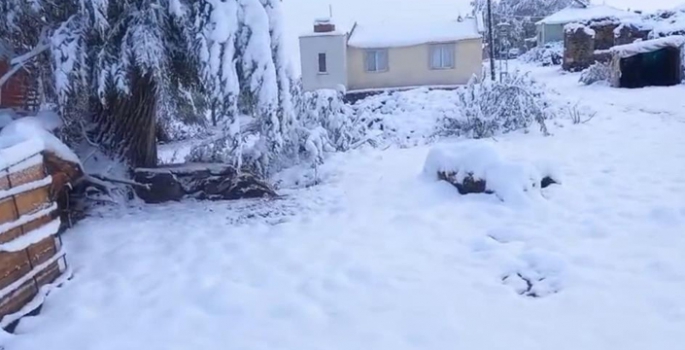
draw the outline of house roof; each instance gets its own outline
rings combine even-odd
[[[579,22],[608,17],[616,17],[620,19],[637,18],[638,14],[606,5],[590,5],[586,8],[572,5],[549,16],[536,23],[537,24],[565,24],[573,22]]]
[[[368,48],[403,47],[429,43],[450,42],[472,39],[478,39],[483,36],[479,33],[477,19],[473,18],[465,18],[460,21],[456,20],[450,21],[438,21],[419,23],[390,23],[358,24],[349,39],[348,45],[353,47]]]

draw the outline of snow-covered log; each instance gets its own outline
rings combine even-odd
[[[160,203],[170,201],[178,201],[184,198],[194,198],[204,200],[233,200],[247,198],[254,198],[273,197],[277,195],[270,186],[253,175],[245,172],[239,173],[234,167],[224,164],[187,163],[187,164],[170,165],[151,169],[136,169],[134,179],[138,183],[149,185],[145,187],[136,187],[136,192],[139,197],[148,203]]]
[[[456,187],[459,193],[463,195],[480,193],[493,194],[503,201],[510,202],[525,199],[525,195],[558,182],[550,174],[546,174],[538,167],[531,165],[508,161],[501,156],[492,145],[482,141],[467,141],[454,144],[448,144],[436,146],[430,151],[424,166],[423,173],[426,178],[434,180],[446,181]]]

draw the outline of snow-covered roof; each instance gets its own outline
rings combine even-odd
[[[394,24],[386,23],[364,24],[358,24],[349,39],[348,45],[355,47],[365,48],[404,47],[429,43],[450,42],[472,39],[477,39],[482,37],[478,30],[478,24],[476,18],[466,18],[460,21],[456,20],[450,21],[436,21],[421,23],[398,23]]]
[[[59,116],[52,112],[46,111],[40,112],[35,116],[23,117],[7,123],[11,118],[7,116],[9,112],[5,111],[0,111],[0,115],[5,115],[0,120],[5,120],[4,125],[0,129],[0,172],[33,155],[44,151],[48,151],[69,162],[80,164],[78,156],[56,137],[50,132],[59,127]]]
[[[654,18],[652,23],[653,27],[653,34],[656,36],[667,36],[676,33],[685,32],[685,9],[680,11],[676,11],[673,15],[668,18],[663,19],[658,17]]]
[[[575,32],[581,29],[585,32],[588,36],[595,37],[596,33],[592,28],[576,22],[575,22],[565,25],[564,28],[565,32]]]
[[[564,24],[572,22],[588,21],[590,20],[609,17],[615,17],[620,19],[639,18],[638,14],[606,5],[590,5],[586,8],[575,6],[571,6],[557,12],[541,20],[536,24]]]
[[[685,37],[681,36],[671,36],[652,40],[641,41],[630,44],[617,46],[610,48],[611,53],[623,58],[631,57],[639,54],[651,52],[670,47],[681,48],[685,43]]]

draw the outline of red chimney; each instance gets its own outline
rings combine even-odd
[[[330,19],[317,19],[314,23],[314,32],[317,33],[325,33],[334,32],[336,29],[335,25],[332,23]]]

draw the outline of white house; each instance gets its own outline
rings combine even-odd
[[[536,23],[537,29],[538,47],[551,42],[564,41],[564,26],[570,23],[577,22],[582,22],[610,17],[626,20],[631,19],[639,20],[640,16],[636,13],[620,9],[606,5],[584,5],[577,3],[573,3],[572,5],[553,14],[543,19]]]
[[[357,24],[348,32],[339,32],[329,20],[317,20],[314,25],[314,31],[300,36],[300,47],[303,88],[307,91],[322,89],[337,89],[350,92],[379,89],[389,89],[425,86],[447,87],[465,84],[473,75],[480,76],[482,69],[482,21],[475,18],[460,18],[459,20],[427,23],[407,23],[400,25],[377,24],[373,25]]]

